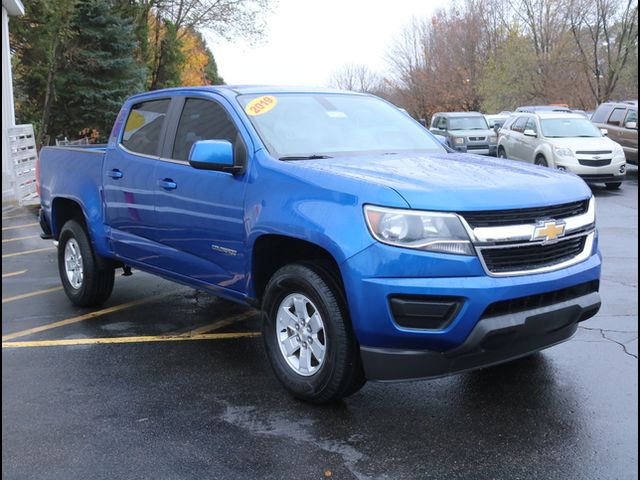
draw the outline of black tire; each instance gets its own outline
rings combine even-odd
[[[609,183],[605,183],[605,186],[607,190],[617,190],[621,188],[622,182],[611,182]]]
[[[499,147],[497,156],[500,158],[504,159],[508,159],[505,149],[503,147]]]
[[[285,265],[272,276],[266,288],[263,303],[263,338],[268,357],[278,380],[296,398],[313,403],[320,404],[333,403],[358,391],[365,382],[358,346],[350,324],[347,307],[342,290],[334,277],[321,263],[305,263]],[[311,376],[303,376],[290,367],[280,349],[277,333],[276,319],[279,307],[285,298],[296,293],[304,295],[316,306],[324,324],[324,333],[326,341],[326,350],[323,362],[319,366],[317,371]]]
[[[73,304],[84,307],[97,306],[102,304],[110,297],[114,284],[115,269],[105,260],[97,256],[94,251],[84,226],[75,220],[69,220],[63,226],[59,237],[58,254],[58,269],[65,293]],[[67,275],[65,267],[65,249],[68,243],[72,238],[77,243],[82,259],[83,278],[78,288],[72,285]]]
[[[549,166],[547,161],[545,157],[541,155],[538,155],[535,160],[535,164],[540,166],[547,167]]]

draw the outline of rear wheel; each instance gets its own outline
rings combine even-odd
[[[548,167],[548,163],[545,157],[541,155],[538,155],[535,160],[535,164],[540,166],[547,167]]]
[[[337,401],[359,390],[365,383],[358,347],[349,322],[346,305],[339,285],[328,271],[316,263],[286,265],[276,272],[266,287],[263,308],[263,337],[268,357],[278,379],[293,396],[314,403],[328,403]]]
[[[621,188],[622,182],[611,182],[609,183],[605,183],[605,186],[607,190],[617,190]]]
[[[75,220],[70,220],[64,224],[59,237],[58,252],[58,265],[60,277],[66,294],[71,302],[79,306],[95,306],[104,303],[110,296],[113,288],[115,271],[106,261],[95,255],[84,226]]]

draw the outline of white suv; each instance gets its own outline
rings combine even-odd
[[[619,144],[606,137],[604,133],[582,115],[571,113],[540,112],[536,113],[517,113],[510,117],[499,132],[498,153],[499,157],[528,162],[543,166],[569,171],[580,176],[588,183],[605,183],[607,189],[618,189],[626,173],[626,163],[624,150]]]

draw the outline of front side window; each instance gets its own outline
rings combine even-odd
[[[401,152],[418,151],[443,153],[445,149],[426,129],[395,107],[375,97],[362,95],[323,93],[290,93],[286,94],[241,95],[236,98],[270,153],[276,157],[285,160],[298,160],[304,158],[321,156],[326,157],[367,154],[392,154]]]
[[[552,119],[541,119],[541,126],[543,135],[548,138],[593,138],[602,137],[602,133],[595,125],[585,118],[556,118]]]
[[[626,118],[625,116],[624,124],[626,125],[627,123],[634,122],[637,124],[637,110],[630,109],[627,113]]]
[[[531,130],[537,133],[537,126],[535,121],[533,118],[529,118],[525,127],[525,130]]]
[[[607,123],[614,126],[621,126],[626,113],[626,108],[615,108],[611,114],[609,118]]]
[[[154,156],[158,154],[161,133],[162,129],[170,103],[170,99],[162,99],[145,102],[134,105],[131,110],[127,119],[122,136],[121,143],[124,147],[133,152],[141,154]]]
[[[195,142],[202,140],[227,140],[232,143],[236,143],[237,128],[223,107],[215,101],[200,99],[187,99],[184,106],[179,122],[173,149],[172,158],[174,159],[187,161],[192,147]]]

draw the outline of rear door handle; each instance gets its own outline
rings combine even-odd
[[[173,190],[177,188],[177,183],[175,182],[171,179],[163,179],[158,182],[158,185],[162,188],[166,190]]]
[[[107,173],[107,176],[111,177],[113,179],[120,179],[123,177],[123,173],[118,169],[113,169]]]

